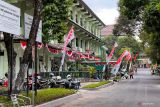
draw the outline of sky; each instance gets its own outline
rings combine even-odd
[[[116,23],[116,19],[117,19],[119,15],[118,8],[118,0],[83,0],[93,11],[106,25],[111,25]]]

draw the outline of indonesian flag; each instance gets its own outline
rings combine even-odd
[[[108,64],[111,59],[114,53],[115,49],[118,45],[116,42],[115,43],[109,55],[107,56],[106,54],[106,61]]]
[[[116,41],[109,55],[106,53],[106,63],[108,64],[112,57],[114,53],[116,47],[118,47],[118,45]],[[104,65],[103,68],[103,73],[105,71],[106,67],[106,65]]]
[[[66,50],[67,45],[72,41],[70,40],[73,40],[75,38],[73,26],[72,26],[69,32],[65,41],[65,43],[63,49],[64,53]]]
[[[122,61],[125,56],[126,56],[127,59],[130,59],[131,57],[131,55],[129,51],[125,50],[122,54],[118,59],[115,66],[114,67],[111,72],[112,74],[116,74],[118,71],[120,67]]]
[[[73,26],[72,26],[67,36],[63,49],[63,55],[61,60],[61,64],[59,70],[60,71],[62,71],[62,67],[64,63],[64,60],[66,52],[66,48],[69,43],[69,41],[70,43],[72,39],[73,40],[75,38]]]

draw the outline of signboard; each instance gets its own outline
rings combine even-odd
[[[0,1],[0,31],[5,32],[16,35],[20,35],[20,9],[12,5],[1,0]]]
[[[25,38],[28,39],[29,37],[29,35],[31,28],[33,18],[34,17],[25,13]],[[37,35],[36,41],[38,42],[42,42],[42,21],[40,21],[38,30]]]

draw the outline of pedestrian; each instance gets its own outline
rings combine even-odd
[[[132,66],[129,71],[130,79],[133,79],[134,71],[134,67]]]

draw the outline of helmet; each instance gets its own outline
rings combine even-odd
[[[57,80],[60,80],[61,78],[61,76],[57,76]]]
[[[71,79],[71,75],[67,75],[67,79]]]

